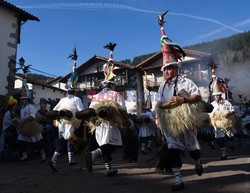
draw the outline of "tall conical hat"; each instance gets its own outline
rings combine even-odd
[[[31,94],[29,90],[26,78],[25,76],[22,81],[22,86],[21,95],[20,99],[26,99],[24,98],[29,99],[31,98]]]
[[[166,34],[163,26],[164,24],[164,15],[168,12],[166,12],[163,14],[158,16],[158,22],[161,28],[161,37],[160,41],[161,45],[161,49],[163,56],[163,65],[161,69],[162,72],[166,66],[175,65],[179,67],[180,65],[179,61],[182,61],[182,57],[183,59],[186,55],[185,53],[180,46],[175,43],[174,43],[168,38]]]
[[[109,57],[108,62],[103,65],[103,69],[105,77],[104,81],[102,81],[102,85],[105,86],[107,84],[111,84],[109,83],[116,84],[114,81],[114,77],[116,76],[114,72],[114,66],[115,68],[113,61],[113,53],[114,49],[117,44],[115,43],[111,43],[110,41],[110,43],[104,46],[104,48],[108,49],[110,50],[110,54]]]
[[[217,81],[217,77],[216,80],[212,83],[215,83],[211,86],[213,86],[212,89],[213,93],[212,91],[212,95],[221,95],[223,92],[219,81]]]
[[[221,94],[226,92],[226,89],[223,83],[223,80],[219,78],[215,75],[215,69],[216,69],[218,65],[212,62],[209,65],[209,66],[211,69],[211,73],[212,77],[209,85],[210,90],[212,93],[212,95],[221,95]]]
[[[66,88],[69,90],[77,90],[77,86],[78,78],[79,78],[78,76],[78,72],[76,66],[76,62],[78,57],[76,47],[73,50],[73,54],[71,54],[67,57],[70,58],[72,61],[73,59],[73,65],[72,69],[71,74],[66,85]]]

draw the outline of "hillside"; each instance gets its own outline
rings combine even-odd
[[[242,95],[247,103],[250,99],[250,89],[248,89],[248,83],[250,80],[250,32],[245,32],[230,37],[219,39],[214,41],[197,44],[183,48],[199,51],[211,53],[214,61],[218,66],[216,70],[216,75],[221,78],[226,79],[224,78],[230,79],[229,84],[230,89],[233,93],[233,99],[239,103],[239,96],[237,95]],[[146,59],[155,53],[134,57],[131,65],[135,65]]]
[[[245,33],[238,34],[227,38],[223,38],[218,40],[213,41],[194,45],[186,47],[184,47],[188,49],[202,51],[211,53],[215,59],[217,59],[223,57],[228,57],[228,61],[230,61],[230,63],[238,62],[242,62],[250,60],[250,32],[243,32]]]
[[[185,48],[188,49],[207,52],[211,53],[213,57],[215,63],[219,65],[215,72],[217,76],[224,79],[229,78],[230,79],[229,86],[233,93],[233,99],[237,101],[239,100],[239,95],[243,95],[244,102],[249,102],[250,98],[250,89],[248,89],[249,85],[250,77],[250,32],[243,32],[245,33],[238,34],[230,37],[217,40],[210,42],[193,45]]]

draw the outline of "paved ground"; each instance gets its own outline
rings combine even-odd
[[[32,159],[24,162],[0,163],[0,192],[3,193],[115,193],[119,192],[124,193],[162,193],[171,192],[170,188],[173,182],[173,177],[169,175],[157,174],[154,170],[155,164],[147,162],[157,151],[156,147],[153,152],[151,152],[146,155],[139,155],[139,159],[137,163],[124,163],[121,159],[121,149],[116,151],[114,158],[114,166],[119,169],[119,174],[115,177],[109,178],[105,176],[105,170],[101,161],[97,161],[94,166],[94,172],[90,174],[86,170],[83,156],[77,154],[78,165],[72,167],[68,166],[66,156],[62,156],[59,160],[58,165],[59,173],[53,173],[47,165],[47,163],[40,164],[38,159]],[[219,149],[213,150],[205,142],[201,142],[202,150],[202,160],[204,167],[204,174],[201,176],[197,176],[194,170],[194,166],[188,154],[183,158],[183,180],[185,184],[185,189],[179,192],[194,193],[246,193],[250,192],[250,143],[244,140],[241,148],[237,146],[234,151],[228,150],[229,159],[224,161],[219,160]]]

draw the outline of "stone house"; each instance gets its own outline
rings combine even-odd
[[[6,106],[6,96],[13,95],[14,93],[15,72],[16,68],[16,63],[17,47],[20,43],[21,37],[21,25],[29,20],[35,21],[39,21],[38,18],[6,1],[2,0],[0,2],[0,61],[0,69],[1,67],[0,76],[0,129],[2,125],[3,112],[4,113]]]
[[[46,110],[50,110],[59,100],[67,95],[67,91],[65,89],[61,89],[49,84],[40,82],[32,79],[27,78],[27,85],[28,83],[29,90],[31,93],[32,102],[36,108],[38,110],[40,107],[40,99],[43,98],[47,101],[48,105],[48,109]],[[19,100],[21,96],[22,81],[23,77],[21,76],[16,75],[15,86],[14,94],[13,94],[15,98]]]

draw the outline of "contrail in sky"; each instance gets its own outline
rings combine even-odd
[[[139,12],[148,13],[159,14],[159,12],[148,10],[141,9],[121,4],[101,3],[53,3],[49,4],[40,4],[24,6],[19,6],[20,8],[33,9],[67,9],[82,10],[84,9],[89,10],[94,9],[92,10],[99,9],[121,9]],[[196,16],[182,13],[169,13],[171,12],[167,13],[170,15],[174,15],[192,18],[194,19],[206,21],[217,24],[224,27],[225,30],[225,28],[239,33],[243,32],[243,31],[223,23],[217,20],[209,18]],[[217,32],[211,32],[215,34]]]
[[[226,27],[223,27],[218,29],[203,35],[201,35],[190,41],[195,41],[206,38],[213,35],[218,33],[226,29]],[[249,24],[250,23],[250,19],[246,19],[246,20],[241,21],[233,25],[235,27],[237,27]]]

